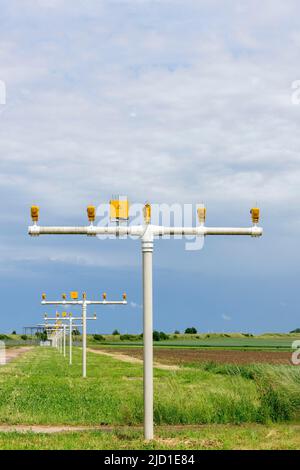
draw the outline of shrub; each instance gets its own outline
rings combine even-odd
[[[94,340],[99,341],[105,341],[105,337],[103,335],[99,334],[94,334],[93,336]]]
[[[165,333],[161,331],[159,334],[160,336],[160,340],[167,340],[169,339],[169,335],[168,335]]]
[[[124,334],[122,335],[120,335],[120,340],[122,341],[126,340],[124,341],[136,341],[140,339],[141,339],[141,335]]]
[[[0,340],[6,340],[10,338],[8,336],[4,334],[0,334]]]
[[[185,330],[185,334],[197,334],[197,329],[194,327],[190,327],[192,328],[188,328]]]
[[[21,339],[25,341],[29,338],[28,337],[26,334],[22,334],[24,335],[21,335]]]
[[[153,332],[153,341],[169,340],[169,336],[165,333],[161,331],[162,332],[159,332],[155,330]]]
[[[174,334],[177,335],[181,334],[180,333],[180,331],[179,330],[175,330]]]
[[[153,341],[160,341],[160,333],[158,331],[154,330],[153,333]]]
[[[116,328],[112,333],[112,335],[120,335],[120,333]]]
[[[300,328],[297,328],[291,331],[290,332],[291,334],[296,333],[300,333]]]

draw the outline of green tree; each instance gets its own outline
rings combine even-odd
[[[112,333],[112,335],[120,335],[120,333],[116,328]]]
[[[189,327],[191,328],[187,328],[185,331],[185,334],[197,334],[197,329],[194,327]]]
[[[168,340],[169,338],[169,336],[165,333],[161,331],[159,334],[160,336],[160,340]]]
[[[99,341],[105,341],[105,339],[103,335],[99,334],[94,334],[93,336],[94,340]]]
[[[153,333],[153,341],[160,341],[160,333],[158,331],[154,330]]]

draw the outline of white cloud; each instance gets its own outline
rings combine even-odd
[[[298,3],[292,1],[243,4],[232,0],[225,6],[218,2],[174,1],[75,2],[54,0],[34,2],[28,0],[21,3],[11,0],[4,10],[5,26],[0,37],[1,80],[7,83],[7,109],[0,117],[0,180],[2,191],[16,207],[17,217],[26,224],[25,208],[33,202],[41,203],[41,222],[65,223],[71,218],[79,223],[83,220],[85,205],[91,202],[97,204],[108,199],[112,193],[127,193],[134,201],[179,202],[196,202],[206,200],[216,215],[226,212],[229,202],[235,214],[257,201],[263,205],[264,213],[282,212],[286,206],[296,211],[300,195],[299,137],[298,126],[300,106],[291,106],[291,82],[298,79],[299,33]],[[55,255],[55,261],[86,263],[89,256],[75,256],[71,248],[66,248],[67,253]],[[300,228],[292,214],[284,221],[299,233]],[[27,259],[25,244],[19,243],[20,254],[20,259]],[[90,262],[102,264],[104,260],[92,257]],[[18,28],[9,28],[13,22]]]
[[[231,321],[232,318],[229,316],[225,314],[222,314],[221,316],[223,320],[227,321]]]
[[[138,309],[142,309],[142,305],[137,303],[133,301],[131,301],[130,304],[131,307],[135,309],[138,308]]]

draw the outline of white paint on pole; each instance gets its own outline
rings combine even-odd
[[[63,347],[64,357],[66,357],[66,325],[63,325]]]
[[[153,314],[152,271],[153,241],[146,241],[142,240],[143,273],[143,330],[144,352],[144,433],[145,439],[149,440],[153,439],[154,434],[153,423]]]
[[[0,341],[0,365],[5,365],[6,363],[6,348],[5,343],[4,341]]]
[[[86,300],[84,297],[82,305],[82,314],[83,328],[82,347],[82,374],[83,378],[86,378],[86,337],[87,333],[86,328]]]
[[[73,331],[73,321],[72,317],[70,317],[70,321],[69,336],[69,365],[72,365],[72,345],[73,337],[72,339]]]

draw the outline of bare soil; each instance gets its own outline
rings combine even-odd
[[[14,348],[10,348],[6,349],[6,361],[7,363],[10,362],[21,355],[25,354],[25,353],[34,348],[31,346],[23,346],[25,347]]]
[[[118,351],[105,351],[101,349],[97,349],[89,348],[87,350],[94,353],[103,355],[113,357],[119,360],[126,362],[142,364],[143,360],[132,355],[125,354],[127,353],[122,354]],[[157,368],[164,370],[178,370],[180,366],[176,365],[166,364],[162,364],[156,361],[154,361],[154,367]]]
[[[154,347],[154,360],[158,367],[165,365],[181,366],[182,365],[212,362],[224,364],[250,364],[257,363],[280,364],[291,365],[291,352],[265,351],[249,351],[212,349],[208,350],[193,349],[167,348],[160,349]],[[143,352],[142,348],[106,348],[93,350],[93,352],[100,351],[105,354],[115,356],[119,359],[127,360],[134,359],[142,361],[143,356]]]

